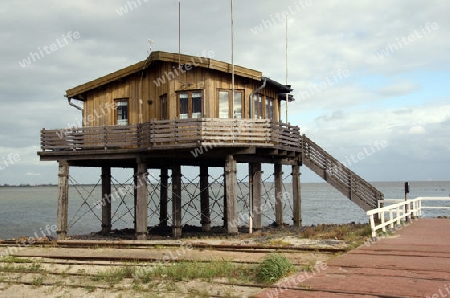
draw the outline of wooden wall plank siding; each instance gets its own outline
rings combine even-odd
[[[218,107],[218,90],[231,90],[231,70],[227,63],[205,58],[194,60],[199,66],[192,66],[191,70],[180,71],[178,67],[178,55],[160,52],[156,52],[151,54],[152,60],[142,75],[142,69],[145,64],[137,64],[67,91],[67,96],[79,94],[84,100],[84,126],[98,126],[117,125],[115,111],[113,104],[118,99],[128,99],[128,124],[133,125],[161,119],[161,97],[167,93],[167,104],[169,121],[179,118],[179,105],[178,94],[183,91],[201,91],[203,96],[202,109],[204,118],[219,118]],[[243,118],[249,118],[249,97],[252,92],[261,86],[261,73],[253,70],[237,67],[235,79],[235,90],[243,90],[243,97],[242,114]],[[278,87],[267,84],[260,94],[274,99],[274,121],[279,122],[279,114]],[[181,55],[182,64],[192,62],[193,57]],[[262,109],[265,110],[264,100]],[[142,120],[139,114],[142,113]]]

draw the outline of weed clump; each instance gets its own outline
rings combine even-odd
[[[260,264],[257,269],[257,281],[266,284],[273,283],[295,271],[296,269],[290,260],[284,255],[274,253],[276,254],[271,254],[266,257]]]

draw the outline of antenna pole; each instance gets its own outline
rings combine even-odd
[[[286,15],[286,85],[288,85],[288,15]],[[289,95],[290,94],[286,93],[286,121],[287,125],[289,123],[288,118],[288,109]]]
[[[179,64],[179,69],[181,66],[181,0],[179,0],[178,7],[178,42]]]
[[[235,90],[235,84],[234,71],[235,73],[234,66],[234,15],[233,0],[231,0],[231,52],[232,74],[232,98],[231,109],[233,119],[234,117],[234,108]]]

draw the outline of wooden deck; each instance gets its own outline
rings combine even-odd
[[[268,119],[255,120],[245,119],[216,119],[200,118],[198,119],[189,119],[154,121],[136,125],[122,126],[80,127],[56,130],[41,129],[41,156],[63,151],[76,153],[82,151],[104,150],[104,153],[115,152],[120,149],[134,151],[139,149],[148,150],[153,150],[187,148],[194,148],[202,146],[217,147],[253,147],[272,148],[296,152],[300,152],[299,146],[301,137],[299,127],[281,123],[276,123]]]
[[[113,166],[134,167],[137,158],[145,158],[149,166],[159,167],[162,160],[180,164],[198,166],[206,162],[210,166],[224,167],[225,156],[235,155],[238,162],[248,163],[248,162],[292,164],[304,164],[360,207],[366,211],[377,207],[377,202],[383,199],[383,194],[369,183],[334,158],[319,146],[304,135],[301,136],[299,127],[277,122],[267,119],[216,119],[202,118],[200,119],[184,119],[156,121],[135,125],[121,126],[82,127],[56,130],[41,129],[41,152],[37,152],[42,160],[67,160],[76,166]]]
[[[346,254],[331,260],[324,269],[317,273],[303,273],[290,277],[283,285],[287,288],[270,288],[255,296],[260,298],[277,297],[414,297],[450,297],[450,219],[420,219],[413,220],[409,226],[403,228],[390,237],[372,244],[364,245]],[[296,282],[302,277],[307,280]]]

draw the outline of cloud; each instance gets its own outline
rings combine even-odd
[[[311,5],[289,15],[288,44],[289,82],[293,87],[296,101],[289,106],[291,123],[297,125],[314,140],[341,158],[377,140],[389,140],[389,146],[378,155],[385,165],[397,164],[390,174],[391,178],[406,172],[419,160],[436,165],[444,165],[449,148],[450,92],[438,82],[449,76],[450,54],[450,21],[448,14],[450,3],[434,0],[426,2],[415,0],[384,1],[374,4],[369,0],[354,1],[312,0]],[[63,128],[79,119],[79,112],[66,104],[65,90],[145,59],[148,53],[148,37],[155,41],[153,49],[171,52],[178,52],[178,0],[150,0],[120,17],[115,10],[128,4],[125,0],[97,1],[82,0],[67,2],[19,0],[6,2],[0,9],[2,11],[0,40],[4,46],[0,50],[0,102],[3,106],[0,123],[0,158],[11,152],[21,153],[21,163],[0,174],[0,180],[14,183],[56,180],[56,163],[40,162],[36,153],[39,149],[39,132],[41,128]],[[278,20],[256,35],[251,30],[294,6],[299,1],[283,0],[275,1],[235,1],[235,62],[240,65],[262,71],[264,75],[285,83],[285,22]],[[192,0],[182,2],[181,51],[194,56],[204,50],[213,50],[218,60],[231,61],[231,35],[229,2],[225,1]],[[17,63],[44,46],[49,45],[69,31],[78,31],[82,37],[24,68]],[[417,30],[422,30],[428,22],[436,23],[440,28],[382,58],[376,53]],[[380,177],[387,171],[372,164],[372,170],[363,166],[379,159],[374,156],[357,165],[371,177]],[[311,93],[310,88],[328,80],[333,83]],[[349,77],[333,80],[339,70],[348,70]],[[449,177],[438,167],[440,178]],[[40,176],[26,175],[41,172]],[[424,173],[430,178],[435,173]],[[98,177],[85,176],[96,181]]]
[[[385,97],[394,97],[407,95],[416,91],[420,89],[420,87],[416,84],[409,82],[402,82],[404,83],[399,83],[387,86],[385,86],[377,90],[377,93]]]
[[[27,172],[26,175],[29,176],[42,176],[40,175],[42,174],[38,173]]]
[[[416,126],[412,126],[408,131],[408,134],[425,134],[426,132],[425,128],[423,126],[419,125],[414,125]]]
[[[344,113],[342,110],[338,110],[331,113],[331,115],[323,115],[316,118],[316,121],[321,121],[330,122],[343,119],[344,117]]]

